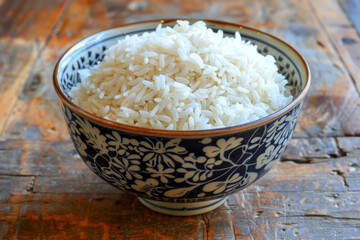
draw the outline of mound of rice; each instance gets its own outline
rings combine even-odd
[[[92,69],[80,71],[81,83],[72,88],[70,95],[73,101],[81,107],[98,116],[125,124],[151,128],[173,130],[195,130],[216,128],[241,124],[264,117],[285,106],[292,100],[289,87],[286,87],[287,81],[283,75],[279,74],[274,57],[258,54],[256,46],[242,40],[238,32],[232,37],[224,37],[222,31],[215,32],[211,29],[207,28],[205,23],[200,21],[191,25],[186,21],[178,21],[174,28],[158,26],[155,31],[138,35],[127,36],[108,49],[102,62]]]

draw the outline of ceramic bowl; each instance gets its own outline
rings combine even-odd
[[[225,201],[227,196],[245,188],[259,179],[268,172],[287,147],[296,125],[303,101],[310,84],[310,73],[306,62],[296,50],[281,40],[258,30],[234,24],[209,20],[204,20],[210,28],[215,30],[222,29],[225,35],[233,35],[238,30],[243,38],[257,45],[261,54],[270,54],[276,58],[279,69],[293,87],[294,100],[285,107],[267,117],[241,125],[211,130],[187,131],[171,131],[150,129],[126,125],[100,118],[90,113],[73,103],[69,96],[70,89],[79,81],[78,70],[91,67],[103,59],[105,50],[126,35],[137,34],[154,30],[160,22],[165,26],[173,26],[177,20],[156,20],[126,25],[97,33],[79,42],[65,52],[56,65],[53,77],[54,87],[60,99],[61,105],[71,138],[78,153],[90,169],[105,181],[123,191],[136,194],[142,203],[151,209],[162,213],[174,215],[191,215],[204,213],[217,207]],[[198,20],[189,20],[191,23]]]

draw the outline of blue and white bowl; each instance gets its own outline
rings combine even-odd
[[[254,29],[234,24],[216,21],[205,20],[207,26],[215,30],[222,29],[225,35],[233,35],[238,30],[244,40],[248,40],[257,45],[260,53],[274,56],[280,71],[293,87],[293,101],[285,107],[267,117],[241,125],[211,130],[187,131],[170,131],[144,128],[126,125],[98,117],[75,105],[69,96],[69,91],[79,80],[78,70],[91,67],[103,59],[105,50],[125,36],[154,30],[160,22],[165,26],[174,26],[177,20],[155,20],[121,26],[95,34],[77,43],[62,55],[55,68],[53,78],[54,87],[61,101],[61,105],[71,138],[78,153],[90,169],[105,181],[123,191],[136,194],[144,205],[156,211],[173,215],[192,215],[207,212],[219,206],[225,201],[227,196],[245,188],[259,179],[268,172],[287,147],[297,122],[303,101],[310,85],[310,73],[306,62],[296,50],[278,38]],[[198,20],[188,20],[192,23]]]

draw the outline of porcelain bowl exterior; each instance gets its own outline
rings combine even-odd
[[[214,30],[222,29],[225,35],[234,35],[235,31],[239,31],[243,39],[248,40],[257,45],[259,53],[273,55],[276,59],[280,73],[286,76],[293,88],[294,100],[287,106],[265,118],[242,125],[211,130],[189,131],[172,131],[149,129],[125,125],[96,117],[72,103],[68,93],[78,80],[77,70],[91,67],[104,58],[104,51],[128,34],[140,34],[147,31],[152,31],[160,24],[173,26],[177,20],[155,20],[126,25],[95,34],[77,43],[62,56],[56,66],[54,73],[54,87],[60,99],[61,105],[71,138],[77,151],[88,167],[105,181],[121,190],[135,194],[143,199],[174,203],[191,203],[220,199],[245,188],[259,179],[272,167],[281,156],[290,141],[300,113],[302,103],[310,85],[310,74],[307,64],[298,52],[281,40],[263,32],[243,26],[216,21],[204,20]]]

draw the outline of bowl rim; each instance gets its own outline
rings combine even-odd
[[[94,33],[77,41],[68,48],[61,56],[56,63],[53,73],[53,86],[60,100],[78,114],[97,123],[107,127],[115,128],[122,131],[150,135],[154,135],[170,137],[193,137],[228,134],[252,129],[270,122],[280,117],[288,112],[301,103],[309,91],[311,80],[311,76],[309,66],[304,58],[296,49],[286,42],[270,34],[257,29],[239,24],[217,20],[208,19],[186,18],[172,18],[168,19],[160,19],[141,21],[132,23],[122,24],[116,27],[109,28],[105,30]],[[129,125],[99,117],[89,112],[72,102],[63,92],[60,87],[59,82],[57,77],[60,64],[64,57],[77,45],[81,42],[94,36],[95,35],[127,27],[153,23],[164,24],[175,23],[179,20],[184,20],[192,22],[199,21],[215,25],[225,25],[254,32],[271,38],[281,43],[291,50],[301,61],[305,69],[306,80],[304,88],[300,92],[288,105],[262,118],[242,124],[231,126],[211,129],[193,130],[170,130],[150,128]]]

